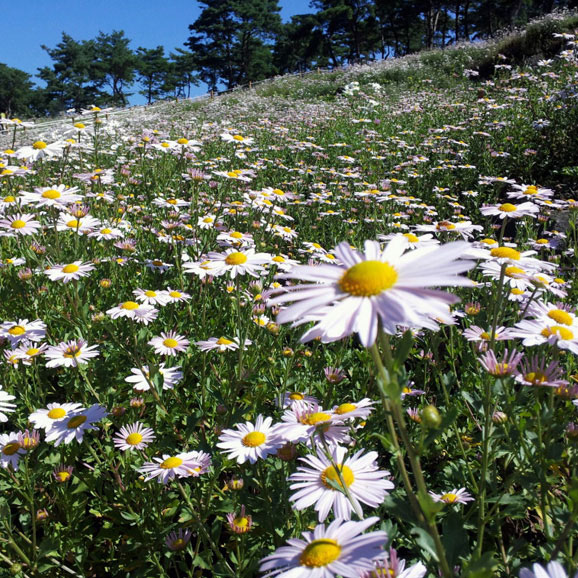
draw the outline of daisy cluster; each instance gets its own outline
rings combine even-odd
[[[571,176],[576,157],[567,137],[576,127],[576,37],[555,37],[563,51],[532,69],[498,66],[491,77],[457,63],[453,77],[405,68],[399,93],[381,80],[379,67],[339,73],[345,89],[332,100],[308,99],[306,86],[291,99],[251,92],[211,100],[197,106],[173,102],[123,113],[92,107],[57,125],[5,122],[8,132],[0,136],[0,375],[0,525],[0,565],[17,559],[27,575],[150,576],[204,573],[315,578],[389,576],[400,578],[474,573],[562,578],[574,557],[572,544],[578,429],[578,326],[576,272],[578,205]]]

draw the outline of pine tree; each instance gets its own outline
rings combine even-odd
[[[206,83],[210,90],[215,90],[223,83],[228,90],[238,85],[268,77],[274,73],[271,43],[281,26],[279,0],[199,0],[204,7],[198,19],[188,29],[193,33],[185,44],[194,54],[196,68],[202,81]]]

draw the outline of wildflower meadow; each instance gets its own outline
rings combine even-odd
[[[502,57],[488,75],[462,50],[337,72],[284,79],[198,102],[181,101],[125,110],[88,109],[54,123],[5,120],[0,147],[0,576],[109,577],[277,576],[289,578],[501,576],[551,578],[573,577],[578,565],[578,319],[577,314],[578,184],[578,39],[572,32],[551,36],[560,48],[554,57],[516,65]]]

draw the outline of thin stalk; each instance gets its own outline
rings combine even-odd
[[[236,576],[235,572],[225,558],[213,540],[205,526],[197,514],[195,507],[186,492],[181,482],[177,483],[181,495],[190,509],[191,515],[195,521],[200,532],[216,556],[223,564],[227,569],[231,576]]]
[[[403,443],[408,456],[417,487],[417,492],[418,496],[427,497],[428,493],[420,463],[409,438],[399,399],[388,399],[391,412],[391,416],[398,428]],[[452,578],[454,574],[450,567],[445,554],[445,550],[435,523],[430,522],[419,504],[419,499],[414,495],[414,499],[418,502],[418,506],[422,514],[425,528],[432,538],[434,542],[436,551],[442,574],[445,577]],[[382,363],[377,346],[374,344],[370,349],[373,358],[376,364],[382,380],[386,384],[389,380],[389,375]],[[410,484],[408,495],[413,494],[413,490]],[[391,351],[389,348],[389,359],[391,359]]]

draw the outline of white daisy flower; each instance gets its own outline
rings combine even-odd
[[[378,239],[382,241],[389,241],[396,237],[404,237],[408,244],[409,248],[413,249],[436,246],[440,244],[440,241],[434,238],[432,234],[427,234],[419,236],[412,233],[393,233],[386,235],[378,235]]]
[[[474,501],[474,498],[463,488],[457,489],[455,488],[450,491],[440,494],[435,493],[431,490],[429,494],[435,502],[442,502],[447,504],[466,503],[470,501]]]
[[[539,564],[535,563],[532,567],[532,570],[525,568],[519,571],[519,578],[568,578],[568,576],[562,565],[556,561],[550,561],[545,568]],[[574,578],[578,578],[578,571],[574,576]]]
[[[228,351],[239,350],[239,338],[235,337],[232,340],[225,337],[212,337],[207,340],[198,341],[194,344],[203,352],[214,350],[216,350],[221,353]],[[248,346],[253,342],[246,338],[244,350],[246,350]]]
[[[375,567],[373,571],[362,574],[362,578],[375,578],[379,577],[400,578],[423,578],[427,571],[427,567],[420,562],[405,569],[406,561],[398,558],[396,550],[391,548],[386,559],[375,561]]]
[[[100,228],[89,233],[89,237],[94,238],[98,241],[105,240],[112,240],[121,238],[125,235],[121,230],[115,227],[105,225]]]
[[[364,398],[358,402],[353,403],[349,402],[343,403],[331,409],[333,414],[341,417],[342,420],[347,420],[356,418],[363,419],[367,419],[367,418],[373,410],[373,404],[375,403],[368,398]]]
[[[146,448],[155,438],[154,430],[143,426],[139,421],[135,423],[127,426],[123,426],[118,433],[114,436],[113,441],[115,447],[123,451],[131,450],[141,450]]]
[[[439,247],[418,249],[405,253],[408,245],[405,239],[394,238],[383,251],[376,241],[366,241],[364,254],[351,249],[348,243],[341,243],[334,251],[344,266],[300,266],[279,278],[313,282],[282,288],[285,293],[268,300],[269,306],[293,301],[297,302],[280,312],[277,317],[277,323],[302,322],[305,316],[319,314],[316,325],[302,337],[302,342],[320,337],[322,342],[333,342],[357,332],[364,347],[370,347],[375,342],[379,321],[386,333],[395,334],[398,326],[438,328],[435,318],[448,318],[450,314],[449,305],[458,301],[458,297],[429,287],[458,286],[472,286],[472,281],[458,275],[475,266],[472,261],[459,260],[469,246],[466,242],[450,243]]]
[[[279,406],[283,408],[293,408],[294,405],[304,404],[308,404],[312,406],[319,406],[319,401],[314,397],[298,391],[292,392],[285,392],[281,400],[280,398]]]
[[[342,417],[334,415],[331,411],[325,410],[317,404],[304,401],[292,403],[289,409],[285,411],[282,417],[282,423],[277,424],[276,431],[285,441],[296,443],[303,442],[310,448],[316,435],[321,432],[326,442],[330,444],[348,443],[351,441],[349,435],[349,427],[344,425]]]
[[[37,410],[29,416],[28,421],[33,424],[35,429],[44,429],[48,431],[57,423],[68,418],[73,413],[77,411],[83,411],[82,405],[78,403],[52,403],[47,405],[47,408]]]
[[[16,405],[17,404],[9,403],[16,398],[12,395],[3,390],[3,386],[0,385],[0,423],[8,421],[7,413],[11,413],[15,411]]]
[[[485,216],[496,216],[501,219],[510,218],[509,219],[530,216],[535,217],[539,212],[539,207],[530,202],[526,202],[519,205],[515,205],[511,203],[505,203],[500,205],[484,206],[480,207],[480,212]]]
[[[191,295],[182,291],[172,289],[168,286],[166,290],[166,295],[169,303],[172,302],[185,302],[191,299]]]
[[[88,234],[100,226],[100,221],[92,216],[88,215],[81,217],[77,217],[67,213],[61,213],[59,216],[56,228],[60,232],[67,231],[81,235]]]
[[[85,277],[89,276],[90,271],[94,270],[95,266],[91,263],[84,263],[80,260],[69,264],[61,265],[55,265],[45,270],[44,273],[49,277],[51,281],[61,281],[65,283]]]
[[[24,342],[18,346],[13,352],[14,355],[17,359],[22,361],[24,365],[32,365],[33,361],[38,357],[43,357],[45,352],[48,347],[48,344],[43,344],[28,342]]]
[[[16,214],[0,220],[0,230],[4,230],[3,236],[34,235],[42,228],[42,224],[35,219],[35,215],[31,214]]]
[[[34,321],[28,321],[28,319],[20,319],[17,321],[9,321],[5,322],[0,325],[0,336],[8,340],[12,348],[16,347],[20,343],[24,341],[33,341],[38,342],[45,338],[46,334],[46,324],[42,321],[38,319]]]
[[[51,427],[46,436],[46,441],[53,442],[57,446],[71,443],[74,438],[78,443],[82,442],[85,431],[99,429],[92,424],[101,420],[109,414],[103,406],[96,404],[86,409],[77,410],[69,414],[66,419],[60,420]]]
[[[578,356],[578,327],[574,325],[570,326],[558,323],[552,320],[537,319],[533,320],[523,320],[519,322],[509,331],[512,338],[521,338],[524,346],[533,346],[548,343],[562,349],[566,349]]]
[[[164,290],[159,291],[149,290],[145,290],[140,288],[133,291],[133,293],[138,301],[146,305],[154,306],[155,305],[164,306],[169,302],[169,298]]]
[[[145,365],[142,369],[136,368],[132,368],[131,371],[132,375],[128,376],[125,381],[133,384],[133,389],[140,391],[147,391],[151,388],[149,367]],[[171,389],[183,378],[183,373],[179,367],[165,368],[165,364],[161,363],[158,368],[158,373],[163,377],[163,389],[166,390]]]
[[[20,432],[12,432],[5,434],[0,434],[0,467],[7,469],[11,467],[14,471],[18,471],[18,463],[22,455],[26,454],[26,450],[22,446],[20,442]]]
[[[132,301],[126,301],[121,303],[117,306],[110,309],[105,312],[113,319],[125,317],[146,325],[156,319],[158,313],[157,309],[149,305],[142,304]]]
[[[287,478],[291,482],[297,482],[290,485],[291,490],[299,490],[290,497],[295,509],[301,510],[314,505],[319,517],[319,522],[323,522],[332,510],[336,518],[349,520],[353,511],[357,510],[360,502],[376,509],[382,504],[389,490],[394,489],[394,484],[388,478],[390,474],[387,470],[379,470],[376,461],[378,455],[375,451],[364,454],[365,450],[360,450],[346,459],[347,448],[335,445],[331,450],[331,459],[321,453],[300,458],[308,467],[298,467],[296,472]],[[344,492],[345,486],[353,499],[358,503],[354,506]]]
[[[219,276],[229,272],[232,279],[239,275],[243,275],[247,274],[257,278],[264,269],[262,265],[271,261],[270,255],[266,253],[255,253],[254,249],[249,248],[243,251],[239,251],[235,249],[229,249],[224,253],[209,252],[208,257],[208,262],[207,266],[210,273],[215,276]]]
[[[154,348],[156,354],[160,355],[173,356],[186,350],[190,343],[190,341],[183,336],[178,334],[174,331],[170,331],[167,333],[161,332],[161,335],[153,338],[147,343]]]
[[[260,414],[256,420],[255,424],[248,422],[236,425],[236,430],[228,429],[224,430],[219,437],[220,442],[217,447],[222,448],[227,455],[232,459],[236,459],[237,463],[242,464],[248,461],[253,465],[259,459],[265,459],[268,455],[276,453],[278,449],[284,445],[285,440],[278,436],[272,423],[272,417],[263,418]]]
[[[64,207],[65,205],[74,203],[82,199],[81,195],[75,194],[79,191],[78,187],[72,187],[70,188],[62,184],[54,187],[40,187],[35,189],[34,192],[22,192],[23,204],[31,204],[37,207],[51,206]]]
[[[61,155],[67,143],[62,141],[58,141],[50,144],[40,140],[35,142],[31,145],[22,147],[16,151],[17,158],[25,160],[32,163],[44,158],[49,158]]]
[[[98,345],[88,346],[86,341],[82,339],[59,343],[57,346],[49,346],[45,352],[45,357],[49,360],[45,366],[50,368],[57,367],[76,367],[80,364],[86,364],[89,359],[99,356]]]
[[[375,569],[374,561],[384,557],[383,549],[388,539],[387,534],[381,530],[363,534],[361,533],[379,521],[379,517],[371,517],[359,522],[338,519],[326,527],[320,523],[312,532],[303,532],[303,539],[291,539],[286,546],[281,547],[272,554],[261,560],[260,572],[266,572],[265,577],[290,578],[332,578],[336,576],[354,577],[359,576],[365,571],[371,571]]]
[[[177,477],[181,478],[192,477],[196,477],[207,471],[211,463],[210,455],[204,452],[194,451],[193,452],[181,453],[172,456],[165,454],[161,458],[155,457],[152,462],[146,462],[139,470],[139,472],[146,475],[145,481],[149,481],[155,478],[158,478],[157,482],[165,484]]]

